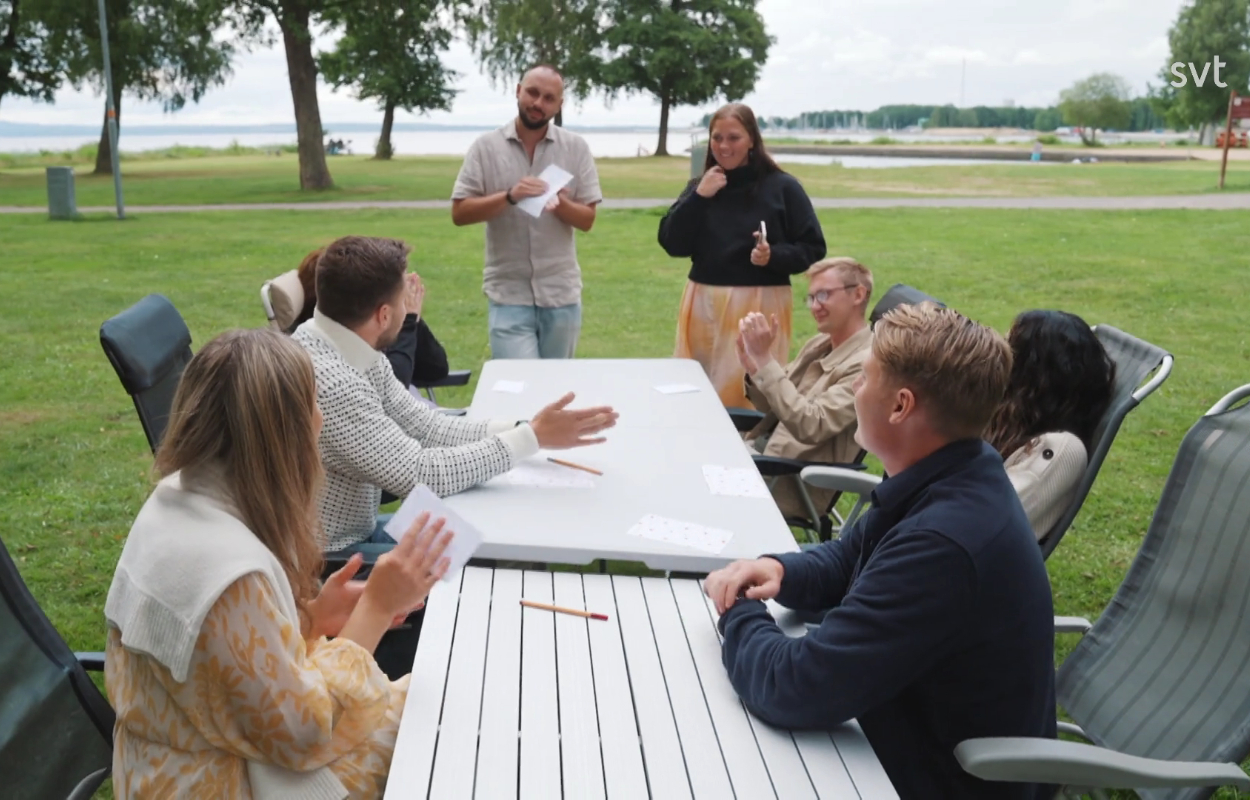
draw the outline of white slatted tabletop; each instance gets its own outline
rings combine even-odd
[[[723,670],[714,610],[695,580],[469,568],[431,593],[384,800],[618,799],[681,798],[690,800],[828,798],[885,800],[898,797],[858,725],[853,722],[826,732],[789,732],[766,726],[744,709]],[[521,598],[608,614],[606,622],[519,606]],[[786,633],[802,636],[802,625],[791,625]]]

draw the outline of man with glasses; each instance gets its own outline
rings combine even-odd
[[[808,341],[789,365],[783,367],[771,355],[772,344],[779,331],[779,323],[754,312],[740,320],[736,354],[746,373],[745,387],[748,398],[766,416],[746,438],[763,455],[831,463],[853,462],[861,449],[854,439],[857,424],[852,386],[871,347],[871,333],[865,318],[873,287],[872,272],[851,257],[823,259],[809,268],[808,307],[816,322],[818,334]],[[797,488],[791,481],[778,481],[772,491],[784,516],[809,517]],[[822,510],[831,498],[828,492],[808,490],[817,508]]]

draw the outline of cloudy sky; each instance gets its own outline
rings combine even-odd
[[[1168,55],[1166,34],[1183,0],[1052,0],[1048,3],[996,0],[760,0],[759,9],[775,42],[755,91],[745,99],[762,116],[791,116],[805,110],[854,108],[867,111],[887,103],[960,103],[962,63],[967,62],[962,94],[965,105],[1045,105],[1056,101],[1059,90],[1094,72],[1109,71],[1125,77],[1137,92],[1144,92],[1148,81],[1159,83],[1157,75]],[[229,83],[175,115],[163,115],[159,106],[124,103],[124,119],[131,124],[235,124],[291,123],[293,116],[281,45],[241,56]],[[447,65],[461,73],[453,112],[427,115],[423,120],[445,124],[494,125],[516,113],[511,87],[493,86],[477,67],[468,48],[458,41],[446,56]],[[101,100],[91,92],[66,89],[51,107],[8,98],[0,109],[0,121],[97,125]],[[657,125],[658,105],[646,96],[620,100],[609,108],[597,97],[566,109],[566,125]],[[325,124],[378,121],[376,106],[323,86],[319,96]],[[695,121],[705,109],[679,108],[672,119],[678,125]],[[322,37],[318,43],[326,48],[333,42]]]

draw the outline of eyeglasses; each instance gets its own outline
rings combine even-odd
[[[834,292],[849,289],[857,288],[860,284],[849,284],[829,290],[821,290],[813,294],[806,295],[806,301],[809,306],[814,304],[821,305],[828,301]]]

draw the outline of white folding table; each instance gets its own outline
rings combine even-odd
[[[825,731],[792,732],[769,727],[745,710],[723,670],[714,611],[696,580],[468,568],[431,593],[384,799],[568,800],[679,798],[683,800],[861,798],[888,800],[898,796],[858,725],[853,722]],[[519,606],[521,598],[608,614],[606,622]],[[789,635],[802,635],[802,624],[787,627]]]
[[[602,471],[603,476],[592,476],[594,488],[545,488],[511,485],[496,479],[445,499],[449,506],[481,531],[485,540],[476,554],[479,558],[547,563],[585,564],[602,558],[639,561],[654,569],[703,574],[740,558],[798,550],[794,538],[772,498],[712,495],[703,476],[704,464],[754,472],[754,462],[701,367],[695,361],[680,359],[624,360],[493,360],[483,367],[468,417],[482,419],[526,419],[570,389],[576,393],[574,408],[609,403],[621,413],[618,426],[605,432],[606,444],[560,451],[555,456]],[[647,513],[732,532],[732,538],[721,552],[713,553],[626,534]],[[685,384],[698,391],[663,394],[656,387]],[[496,391],[499,381],[521,383],[521,392]]]

